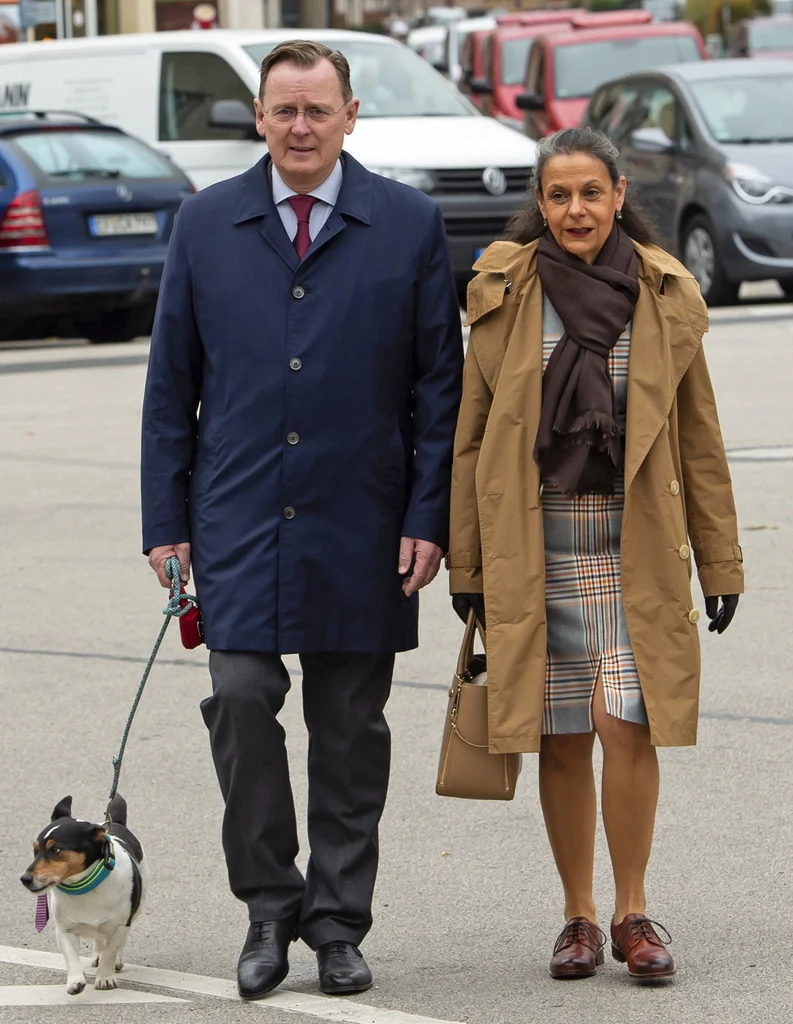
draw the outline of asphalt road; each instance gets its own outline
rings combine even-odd
[[[374,990],[345,1002],[319,997],[311,952],[294,946],[292,971],[279,997],[253,1006],[237,1003],[231,982],[246,926],[244,910],[227,891],[220,841],[221,805],[197,702],[209,691],[205,654],[182,651],[175,626],[167,637],[141,705],[127,751],[121,787],[152,862],[153,880],[146,911],[133,928],[120,990],[67,998],[52,927],[38,936],[33,927],[34,901],[17,880],[30,858],[30,845],[58,799],[71,792],[78,816],[101,818],[124,720],[160,624],[164,597],[139,553],[138,426],[146,341],[123,346],[6,346],[0,353],[0,692],[2,699],[0,877],[0,1021],[32,1024],[57,1019],[69,1024],[108,1015],[119,1022],[233,1022],[260,1019],[266,1024],[350,1021],[359,1024],[540,1024],[648,1022],[774,1024],[791,1020],[791,751],[793,747],[793,633],[789,624],[793,571],[793,308],[770,305],[716,311],[706,346],[732,462],[749,587],[732,628],[721,638],[702,631],[704,663],[700,746],[662,752],[662,797],[649,886],[650,914],[670,928],[679,973],[673,985],[639,990],[610,958],[596,979],[560,985],[546,973],[551,947],[562,922],[560,894],[537,803],[535,758],[527,758],[515,803],[490,805],[438,799],[434,779],[447,688],[461,633],[440,578],[423,597],[421,650],[399,657],[390,714],[395,743],[392,786],[382,830],[382,862],[375,904],[376,925],[364,948],[377,977]],[[298,674],[285,713],[298,805],[304,809],[304,746]],[[597,865],[601,925],[608,923],[612,895],[602,834]]]

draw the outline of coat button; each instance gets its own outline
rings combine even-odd
[[[284,518],[290,520],[294,518],[296,513],[294,507],[288,506],[284,509],[283,514]]]
[[[677,480],[673,480],[669,486],[670,493],[675,496],[679,494],[680,490],[680,486]]]
[[[296,357],[289,360],[289,364],[290,368],[294,371],[299,371],[302,367],[302,360]]]
[[[287,436],[287,441],[290,445],[294,445],[298,444],[299,440],[299,434],[295,432],[290,432]]]
[[[305,289],[301,286],[295,286],[292,290],[292,294],[293,298],[298,299],[302,299],[305,294]]]
[[[679,548],[678,553],[680,558],[684,560],[688,559],[690,555],[690,549],[688,545],[684,544]]]
[[[688,619],[692,624],[696,624],[700,618],[700,612],[696,609],[694,609],[689,612]]]

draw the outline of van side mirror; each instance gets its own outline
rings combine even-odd
[[[541,111],[545,109],[545,101],[543,97],[537,94],[524,93],[518,95],[515,102],[518,108],[527,111]]]
[[[468,87],[473,94],[480,95],[488,95],[492,93],[492,85],[487,79],[479,77],[471,77],[468,83]]]
[[[256,122],[254,110],[238,99],[225,99],[212,102],[209,121],[209,126],[213,128],[245,130],[250,138],[257,137],[256,128]]]
[[[654,155],[664,155],[676,152],[676,144],[670,139],[660,127],[649,127],[634,130],[630,135],[630,146],[638,153]]]

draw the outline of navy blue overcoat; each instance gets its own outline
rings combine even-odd
[[[194,583],[203,611],[207,647],[218,650],[296,652],[329,651],[389,652],[417,646],[418,600],[404,597],[396,564],[402,534],[447,546],[451,457],[461,385],[462,344],[459,310],[442,217],[435,203],[417,190],[371,173],[345,154],[343,183],[336,206],[301,263],[273,203],[268,180],[268,156],[246,173],[197,193],[183,203],[166,263],[151,346],[142,422],[143,549],[191,541]]]

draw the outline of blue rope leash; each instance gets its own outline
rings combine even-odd
[[[132,723],[143,693],[149,675],[168,627],[172,619],[181,617],[197,604],[194,595],[181,594],[181,570],[178,558],[172,556],[167,560],[165,568],[166,575],[172,582],[171,590],[167,606],[163,611],[165,618],[146,666],[129,714],[118,754],[112,760],[114,774],[106,814],[106,822],[111,823],[110,806],[117,793],[123,758]],[[183,606],[179,606],[182,601],[188,602]]]

